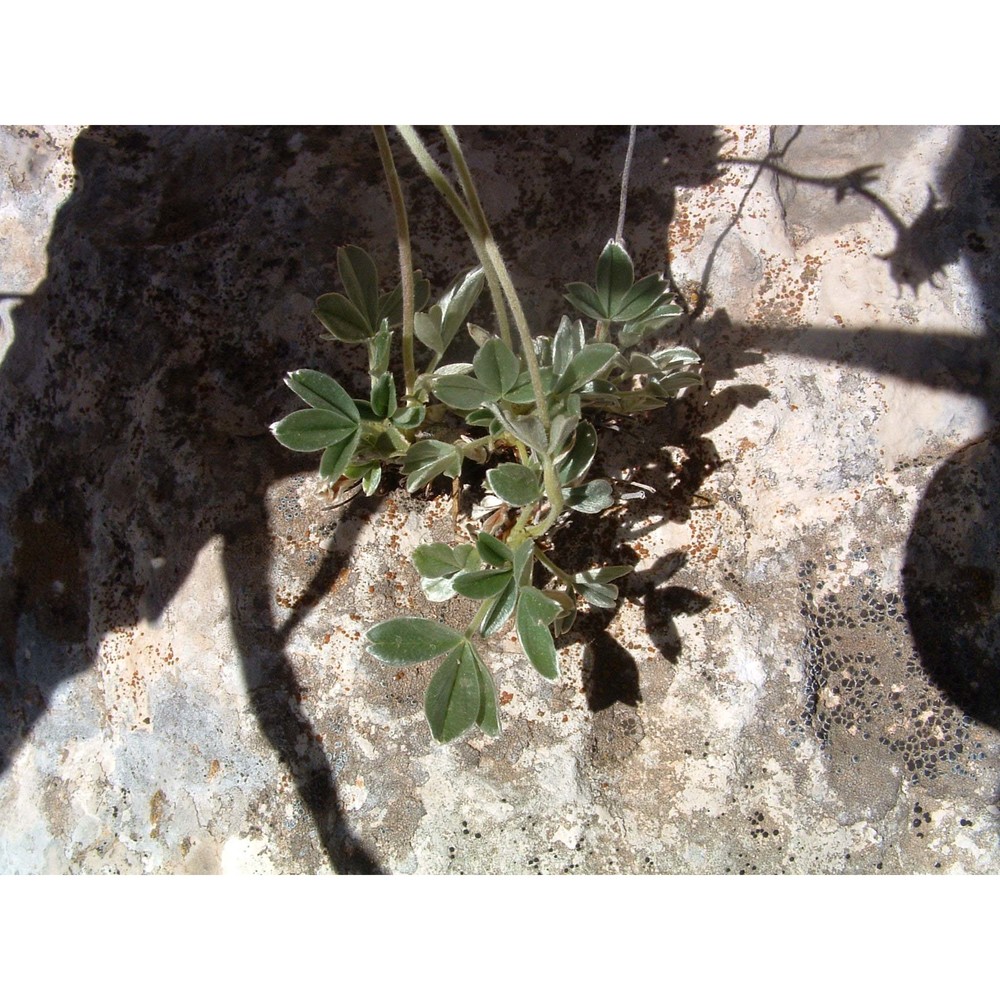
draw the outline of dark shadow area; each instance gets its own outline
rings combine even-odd
[[[11,560],[0,605],[0,765],[5,769],[60,681],[91,666],[104,635],[161,615],[210,538],[221,535],[234,634],[260,728],[293,779],[331,864],[337,872],[379,872],[378,864],[344,824],[331,766],[309,719],[285,645],[289,630],[343,568],[349,556],[326,553],[304,605],[283,628],[275,620],[269,583],[272,554],[265,494],[275,479],[316,467],[313,456],[292,455],[271,439],[266,426],[290,408],[280,380],[286,370],[306,366],[331,368],[331,352],[317,340],[310,300],[330,286],[336,245],[358,237],[364,224],[344,209],[362,182],[375,175],[365,130],[317,129],[92,128],[81,133],[74,146],[77,186],[59,213],[49,243],[48,275],[40,288],[14,311],[16,337],[0,368],[0,427],[7,442],[0,469],[8,500]],[[302,164],[327,171],[323,178],[295,172]],[[352,372],[334,367],[337,377],[363,388]]]

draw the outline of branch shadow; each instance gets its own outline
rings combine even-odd
[[[997,541],[1000,537],[1000,508],[995,499],[1000,488],[1000,391],[997,359],[1000,348],[1000,297],[996,294],[1000,261],[1000,132],[994,127],[963,127],[921,211],[907,224],[885,199],[870,190],[879,168],[871,164],[831,177],[812,176],[784,168],[778,155],[759,161],[740,160],[782,176],[832,191],[838,203],[853,196],[871,202],[895,230],[896,247],[882,257],[901,292],[907,286],[916,298],[923,284],[933,285],[946,268],[961,263],[973,283],[983,332],[978,337],[928,329],[834,330],[801,328],[698,328],[701,348],[710,356],[717,342],[725,349],[735,340],[746,349],[791,354],[844,365],[977,399],[989,425],[985,434],[945,459],[924,490],[906,543],[902,576],[905,613],[916,651],[928,679],[967,716],[1000,731],[1000,581],[997,577]]]

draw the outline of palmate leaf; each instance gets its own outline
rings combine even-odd
[[[627,293],[623,295],[617,304],[613,318],[614,322],[623,323],[638,320],[659,305],[669,294],[669,285],[660,274],[651,274],[636,282]]]
[[[567,285],[564,297],[580,312],[589,318],[600,321],[608,318],[605,314],[602,302],[596,291],[585,283],[575,282]]]
[[[649,313],[634,321],[626,322],[617,335],[618,342],[623,349],[636,345],[647,336],[659,330],[669,322],[676,319],[683,314],[682,308],[670,299],[666,299],[661,303],[657,304]]]
[[[485,403],[497,401],[500,393],[495,393],[476,378],[462,374],[445,374],[435,378],[433,390],[438,399],[453,409],[460,411],[469,411],[481,408]]]
[[[459,737],[478,721],[481,715],[485,720],[486,712],[482,708],[480,663],[476,654],[470,643],[463,640],[444,660],[430,681],[425,696],[425,713],[434,737],[438,742],[446,743]]]
[[[454,548],[444,543],[431,543],[418,546],[413,552],[412,561],[419,574],[426,578],[440,578],[453,575],[464,569],[468,554],[472,549],[471,545],[458,546]]]
[[[484,285],[484,274],[482,268],[477,266],[459,274],[452,282],[438,301],[442,316],[440,331],[442,343],[445,351],[459,330],[475,303]]]
[[[393,665],[408,665],[433,659],[455,648],[464,639],[460,632],[437,622],[415,617],[401,617],[384,622],[369,629],[365,636],[365,648],[372,655],[383,662]]]
[[[394,380],[391,374],[387,372],[371,380],[370,407],[378,419],[390,418],[395,414],[397,407],[397,400]]]

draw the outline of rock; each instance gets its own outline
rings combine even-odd
[[[0,131],[2,346],[0,365],[0,560],[6,585],[0,600],[0,869],[6,872],[997,872],[998,693],[996,284],[1000,163],[993,131],[973,128],[640,129],[625,237],[641,274],[666,268],[687,309],[673,335],[703,353],[707,385],[662,413],[601,431],[604,473],[655,489],[599,516],[577,516],[554,535],[565,566],[635,561],[615,614],[584,614],[561,645],[562,679],[550,685],[533,673],[508,633],[484,644],[502,701],[503,735],[435,745],[422,715],[429,666],[389,668],[361,652],[364,629],[396,613],[429,613],[463,626],[467,607],[426,603],[407,557],[418,543],[453,537],[451,495],[410,496],[394,488],[339,508],[318,486],[314,457],[283,452],[266,428],[295,405],[280,379],[291,368],[320,367],[362,393],[365,358],[319,338],[311,301],[335,287],[335,247],[349,241],[369,248],[385,276],[396,268],[392,221],[371,136],[360,129],[124,128]],[[614,230],[625,129],[460,129],[485,205],[537,330],[555,326],[566,281],[591,280],[598,252]],[[472,257],[436,195],[401,155],[418,263],[438,288]]]

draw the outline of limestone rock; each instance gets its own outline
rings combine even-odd
[[[390,670],[361,652],[363,630],[385,617],[414,611],[461,617],[462,607],[427,604],[407,558],[416,545],[454,532],[452,498],[390,491],[340,508],[318,487],[314,459],[283,452],[266,428],[295,404],[280,382],[287,369],[316,366],[363,392],[364,357],[319,339],[311,301],[334,288],[337,245],[366,245],[386,276],[396,267],[392,221],[371,136],[360,129],[122,128],[1,130],[0,557],[0,870],[8,872],[1000,872],[998,845],[997,343],[1000,170],[995,131],[970,128],[642,128],[640,129],[625,237],[641,274],[667,269],[687,310],[673,336],[703,353],[707,385],[662,413],[601,431],[604,474],[655,488],[599,516],[572,520],[555,534],[566,565],[635,561],[616,614],[584,614],[561,646],[562,680],[550,686],[530,669],[507,633],[485,644],[502,702],[503,735],[436,746],[421,712],[429,666]],[[626,129],[460,129],[489,214],[537,330],[556,325],[566,281],[591,279],[597,255],[614,228]],[[418,263],[437,288],[472,258],[436,195],[401,155]]]

